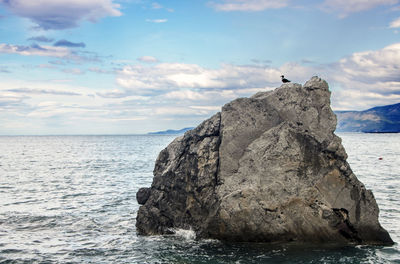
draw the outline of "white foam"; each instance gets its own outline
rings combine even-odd
[[[182,229],[176,228],[178,229],[172,229],[173,233],[174,231],[174,236],[176,236],[182,238],[186,240],[194,240],[196,239],[196,235],[195,230],[194,232],[191,228],[189,229]]]

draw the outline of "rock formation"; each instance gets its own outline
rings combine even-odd
[[[330,107],[330,92],[326,82],[316,76],[303,85],[288,83],[272,91],[258,93],[249,98],[239,98],[225,105],[220,112],[175,140],[159,154],[155,165],[153,182],[150,188],[141,188],[137,194],[137,199],[141,206],[138,212],[136,225],[139,234],[147,235],[171,233],[174,228],[193,229],[199,237],[236,241],[280,242],[293,241],[355,243],[360,244],[393,244],[389,234],[378,223],[379,209],[372,193],[355,176],[346,160],[347,156],[339,137],[335,135],[336,117]]]

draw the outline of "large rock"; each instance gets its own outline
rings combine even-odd
[[[388,233],[378,223],[379,210],[373,195],[355,176],[346,160],[347,156],[339,137],[335,135],[336,117],[330,107],[330,94],[327,82],[314,77],[303,86],[289,83],[269,92],[260,92],[249,98],[240,98],[225,105],[221,111],[192,130],[177,138],[159,154],[154,171],[152,187],[140,189],[137,200],[142,204],[138,212],[136,225],[139,234],[147,235],[171,233],[176,228],[193,229],[199,237],[238,241],[295,241],[352,243],[371,244],[389,244],[393,243]]]

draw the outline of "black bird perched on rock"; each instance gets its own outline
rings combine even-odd
[[[284,79],[284,75],[281,75],[282,81],[283,83],[287,83],[291,81],[289,80],[285,78]]]

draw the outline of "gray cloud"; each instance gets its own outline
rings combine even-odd
[[[1,66],[0,64],[0,73],[10,73],[12,72],[7,69],[9,68],[5,66]]]
[[[74,92],[60,90],[46,89],[41,89],[23,88],[17,88],[13,89],[8,89],[7,91],[15,93],[26,94],[45,94],[56,95],[73,96],[77,96],[82,95],[82,94]]]
[[[0,53],[18,54],[21,55],[27,56],[34,55],[41,56],[60,57],[58,58],[66,57],[72,54],[71,51],[65,48],[61,47],[41,46],[36,44],[30,45],[32,46],[17,45],[13,45],[1,43],[0,46]]]
[[[114,0],[99,0],[95,1],[91,0],[56,0],[58,1],[50,0],[33,1],[21,0],[0,0],[0,2],[14,13],[19,16],[27,18],[39,26],[39,28],[46,30],[59,30],[76,27],[83,21],[95,22],[101,18],[108,16],[120,16],[121,12],[119,11],[120,5],[112,2]]]
[[[57,61],[51,61],[47,62],[50,64],[57,65],[65,65],[65,62],[64,62],[60,60],[55,60]]]
[[[77,75],[81,75],[85,73],[85,72],[78,68],[72,68],[70,69],[63,69],[62,71],[65,73]]]
[[[7,96],[2,96],[0,93],[0,108],[3,109],[13,109],[16,107],[22,106],[26,106],[27,105],[23,104],[23,100],[28,98],[15,97]]]
[[[101,74],[114,74],[115,72],[115,70],[109,70],[103,69],[96,67],[92,67],[88,69],[88,71]]]
[[[100,56],[93,52],[81,51],[72,51],[69,47],[57,46],[58,47],[43,45],[33,44],[29,46],[0,43],[0,53],[12,54],[16,54],[26,56],[37,56],[52,57],[61,59],[66,61],[75,62],[97,62],[101,61]],[[53,64],[56,62],[52,62]]]
[[[256,64],[270,64],[273,62],[270,60],[263,60],[257,59],[253,59],[250,61]]]
[[[26,39],[29,41],[35,41],[49,43],[54,41],[54,39],[48,38],[44,36],[35,36],[37,37],[33,37]]]
[[[303,59],[302,58],[301,63],[306,64],[311,64],[315,63],[315,61],[308,59]]]
[[[76,43],[68,41],[68,40],[63,39],[61,40],[60,40],[53,44],[53,46],[58,47],[70,47],[74,48],[79,47],[83,48],[86,47],[86,44],[82,42]]]

